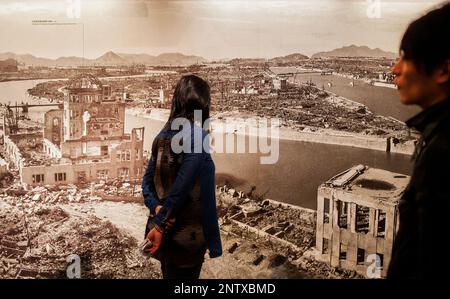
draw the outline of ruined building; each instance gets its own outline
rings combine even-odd
[[[273,79],[273,88],[276,90],[285,90],[287,87],[287,80],[285,79],[275,78],[277,79]]]
[[[143,168],[143,146],[144,128],[133,128],[130,134],[124,134],[125,108],[125,103],[123,99],[112,94],[110,86],[104,85],[95,77],[85,74],[70,80],[64,90],[64,98],[63,109],[53,109],[45,113],[43,133],[37,142],[41,146],[33,148],[35,152],[29,155],[29,159],[20,158],[18,163],[22,182],[32,185],[46,184],[50,185],[73,183],[83,183],[114,178],[128,180],[141,177]]]
[[[379,169],[365,167],[359,165],[337,175],[318,188],[317,211],[316,244],[318,252],[317,260],[328,263],[333,266],[355,271],[362,275],[367,277],[367,272],[375,273],[376,267],[380,270],[381,277],[385,277],[390,260],[395,233],[398,228],[398,219],[397,208],[398,202],[409,180],[408,176],[402,175]]]
[[[172,90],[168,89],[164,89],[161,87],[159,91],[159,101],[161,104],[165,104],[170,101]]]
[[[0,111],[2,119],[0,125],[0,149],[1,149],[9,167],[17,169],[23,165],[23,161],[32,157],[37,157],[38,155],[33,153],[42,151],[42,129],[34,123],[25,118],[21,117],[18,109],[11,108],[8,106],[1,106]]]

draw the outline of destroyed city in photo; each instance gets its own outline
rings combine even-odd
[[[143,178],[152,156],[152,142],[169,119],[175,87],[182,76],[194,74],[209,83],[211,96],[210,117],[207,125],[215,168],[214,186],[222,253],[217,259],[205,255],[200,279],[385,279],[399,222],[398,203],[410,179],[413,165],[410,160],[420,133],[406,126],[405,121],[419,112],[419,107],[402,105],[391,71],[397,60],[400,39],[408,24],[440,1],[232,1],[21,1],[7,0],[0,5],[0,99],[0,279],[89,278],[162,279],[160,261],[141,252],[150,210],[144,203]]]

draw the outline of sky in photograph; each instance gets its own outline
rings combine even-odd
[[[197,0],[167,1],[99,0],[32,0],[26,1],[0,0],[0,52],[27,53],[42,57],[55,58],[62,56],[82,56],[84,51],[86,58],[96,58],[108,51],[120,53],[145,53],[153,55],[168,52],[179,52],[185,54],[202,56],[208,59],[218,59],[240,57],[256,57],[267,58],[295,53],[300,53],[310,56],[315,53],[353,44],[380,48],[387,51],[397,52],[400,38],[409,23],[443,1],[418,0],[400,1],[378,0],[266,0],[233,1],[229,0],[205,1]],[[50,23],[54,25],[41,25]]]

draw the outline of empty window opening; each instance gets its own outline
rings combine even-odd
[[[347,258],[347,245],[343,244],[340,244],[340,250],[339,259],[344,260],[348,259]]]
[[[119,171],[119,177],[122,177],[120,178],[125,179],[129,177],[129,169],[127,168],[121,168]]]
[[[327,254],[331,253],[329,251],[329,240],[327,239],[323,239],[322,255],[323,254]]]
[[[361,233],[366,234],[369,230],[369,218],[370,208],[368,207],[363,206],[359,205],[356,205],[356,220],[355,229],[357,233]]]
[[[338,217],[338,226],[341,228],[347,228],[348,218],[348,203],[346,202],[341,201],[337,201]]]
[[[54,174],[55,178],[55,182],[62,181],[66,181],[66,173],[56,173]]]
[[[106,144],[105,146],[101,146],[101,155],[103,156],[107,156],[108,154],[108,147]]]
[[[357,264],[359,265],[363,265],[365,262],[365,250],[360,248],[358,248],[357,251]]]
[[[379,258],[379,264],[377,260],[377,266],[381,268],[383,267],[384,263],[384,255],[379,253],[377,253],[377,254]]]
[[[103,170],[98,170],[97,173],[97,179],[107,179],[109,175],[109,170],[105,169]]]
[[[136,149],[136,153],[135,158],[137,160],[139,160],[140,156],[140,152],[139,149]]]
[[[377,237],[385,238],[386,224],[386,212],[382,211],[383,210],[378,210],[377,229]]]
[[[330,199],[328,198],[324,198],[324,219],[323,223],[330,223]]]
[[[35,183],[39,183],[44,182],[44,174],[35,174],[33,175],[32,176],[32,182]]]

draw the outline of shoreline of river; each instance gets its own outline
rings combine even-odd
[[[412,140],[401,143],[396,142],[393,138],[373,136],[321,128],[315,128],[304,126],[303,130],[299,131],[289,124],[282,124],[278,127],[279,131],[279,135],[277,139],[283,140],[309,142],[336,145],[348,146],[362,148],[371,150],[386,151],[408,155],[412,155],[414,148],[414,141]],[[219,113],[213,114],[211,124],[212,132],[224,134],[234,134],[248,136],[257,136],[258,128],[255,124],[259,122],[266,123],[266,118],[251,115],[239,112],[229,112],[225,113]],[[138,117],[146,118],[163,122],[167,121],[170,112],[168,109],[154,108],[143,109],[143,108],[126,108],[126,114]],[[251,117],[252,122],[246,120]]]
[[[361,134],[314,127],[302,126],[302,128],[295,128],[292,124],[284,123],[279,128],[279,139],[286,140],[346,146],[403,154],[408,155],[412,155],[414,148],[414,141],[399,142],[395,138]],[[238,134],[252,136],[255,130],[254,126],[244,119],[248,118],[264,120],[264,118],[258,117],[235,111],[236,112],[217,113],[212,115],[212,129],[216,132],[226,134]],[[151,108],[149,113],[143,108],[126,108],[126,113],[134,116],[147,118],[163,122],[167,121],[169,113],[169,109]],[[225,123],[233,128],[232,131],[224,131]],[[355,104],[363,105],[354,101],[349,101]]]

